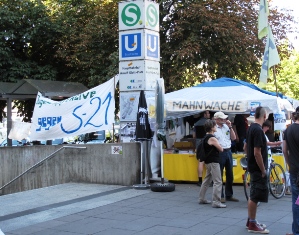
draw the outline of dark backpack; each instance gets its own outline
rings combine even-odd
[[[207,135],[205,137],[200,140],[198,145],[197,148],[196,154],[196,158],[201,161],[205,161],[212,151],[212,148],[209,152],[209,153],[206,154],[205,151],[204,147],[204,143],[206,143]]]

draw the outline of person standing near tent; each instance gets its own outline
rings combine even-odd
[[[215,136],[223,148],[223,152],[220,153],[220,162],[221,174],[223,177],[223,171],[225,167],[226,173],[225,194],[224,196],[223,188],[222,186],[221,201],[223,204],[227,199],[227,201],[231,201],[238,202],[239,200],[233,197],[233,182],[234,178],[233,173],[233,164],[231,148],[231,141],[234,141],[236,137],[231,122],[226,118],[229,117],[222,112],[216,112],[214,115],[214,119],[216,120],[217,126],[217,131],[215,132]]]
[[[206,132],[205,133],[204,125],[206,121],[206,120],[210,119],[210,112],[207,110],[203,112],[203,115],[194,125],[193,139],[194,137],[196,140],[196,150],[200,140],[201,139],[205,136]],[[198,186],[201,186],[202,184],[202,176],[204,164],[204,162],[202,162],[198,161],[198,176],[199,180],[198,182]]]
[[[268,155],[272,155],[271,148],[272,147],[277,147],[281,146],[282,142],[280,141],[275,141],[277,142],[270,141],[267,135],[266,134],[267,131],[272,128],[272,124],[270,120],[267,119],[262,125],[262,128],[265,134],[265,135],[267,142]]]
[[[244,141],[246,137],[246,133],[248,128],[248,122],[247,118],[249,117],[249,114],[237,114],[234,119],[233,125],[233,129],[235,133],[236,137],[235,141],[236,143],[236,150],[239,152],[243,152]]]
[[[205,195],[210,183],[213,181],[214,182],[213,187],[212,198],[213,202],[212,203],[212,207],[217,208],[226,208],[226,205],[221,203],[221,196],[222,180],[220,168],[220,161],[219,152],[223,152],[223,149],[216,138],[215,139],[214,133],[217,129],[215,120],[206,120],[204,127],[206,131],[206,134],[203,145],[205,153],[209,153],[205,161],[207,171],[206,176],[200,189],[199,196],[199,204],[209,204],[212,202],[206,199],[205,200]]]
[[[248,200],[248,218],[246,224],[247,229],[248,227],[248,232],[267,234],[269,233],[269,230],[265,229],[266,225],[258,223],[256,219],[257,207],[257,202],[268,202],[268,198],[269,192],[267,175],[268,163],[268,155],[267,142],[262,126],[266,119],[267,115],[265,108],[258,106],[255,111],[255,121],[250,126],[247,133],[245,149],[247,153],[248,170],[250,174],[250,186],[251,184],[250,196]]]
[[[291,118],[291,124],[296,122],[295,117],[296,113],[299,113],[299,106],[298,106],[295,111],[295,112],[292,113]]]
[[[289,166],[290,180],[292,195],[292,211],[293,215],[292,230],[293,234],[299,234],[299,207],[298,203],[299,191],[299,187],[298,183],[299,177],[298,173],[299,171],[299,158],[298,160],[299,152],[299,106],[298,108],[298,112],[293,113],[294,123],[292,124],[285,130],[283,142],[283,152],[287,165]]]

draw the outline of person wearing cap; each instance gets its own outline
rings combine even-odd
[[[217,139],[222,147],[224,151],[220,153],[220,164],[221,174],[223,178],[223,171],[225,167],[226,173],[226,178],[225,189],[224,191],[222,186],[221,201],[223,204],[227,201],[231,201],[238,202],[239,200],[233,197],[233,182],[234,178],[233,173],[233,162],[231,148],[231,141],[233,141],[237,138],[231,124],[231,122],[226,118],[229,117],[222,112],[217,112],[214,114],[214,118],[216,121],[217,126],[217,130],[214,134]]]

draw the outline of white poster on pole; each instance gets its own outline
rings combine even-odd
[[[133,61],[124,61],[119,63],[119,87],[120,91],[149,90],[155,90],[156,83],[156,79],[160,79],[160,63],[155,61],[145,60],[135,60]]]
[[[133,92],[124,92],[120,93],[120,121],[126,121],[124,122],[131,121],[132,121],[136,122],[137,117],[138,105],[140,93],[140,91],[135,91]],[[145,91],[145,96],[146,98],[153,97],[155,96],[155,92],[153,91]]]
[[[279,113],[275,113],[273,114],[274,118],[274,130],[282,130],[282,131],[286,129],[286,117],[284,112],[283,111]]]
[[[114,86],[118,80],[118,76],[114,78],[100,85],[85,92],[61,101],[54,101],[45,97],[43,97],[41,93],[38,93],[35,105],[32,119],[31,132],[30,136],[31,140],[45,140],[59,138],[69,137],[101,130],[111,129],[112,123],[114,123],[115,100],[114,93],[115,88]]]

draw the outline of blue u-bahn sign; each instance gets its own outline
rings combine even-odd
[[[120,47],[119,59],[120,61],[127,60],[137,60],[144,59],[149,60],[160,61],[160,56],[159,33],[154,31],[146,30],[132,30],[128,31],[124,31],[119,33],[119,49]]]

